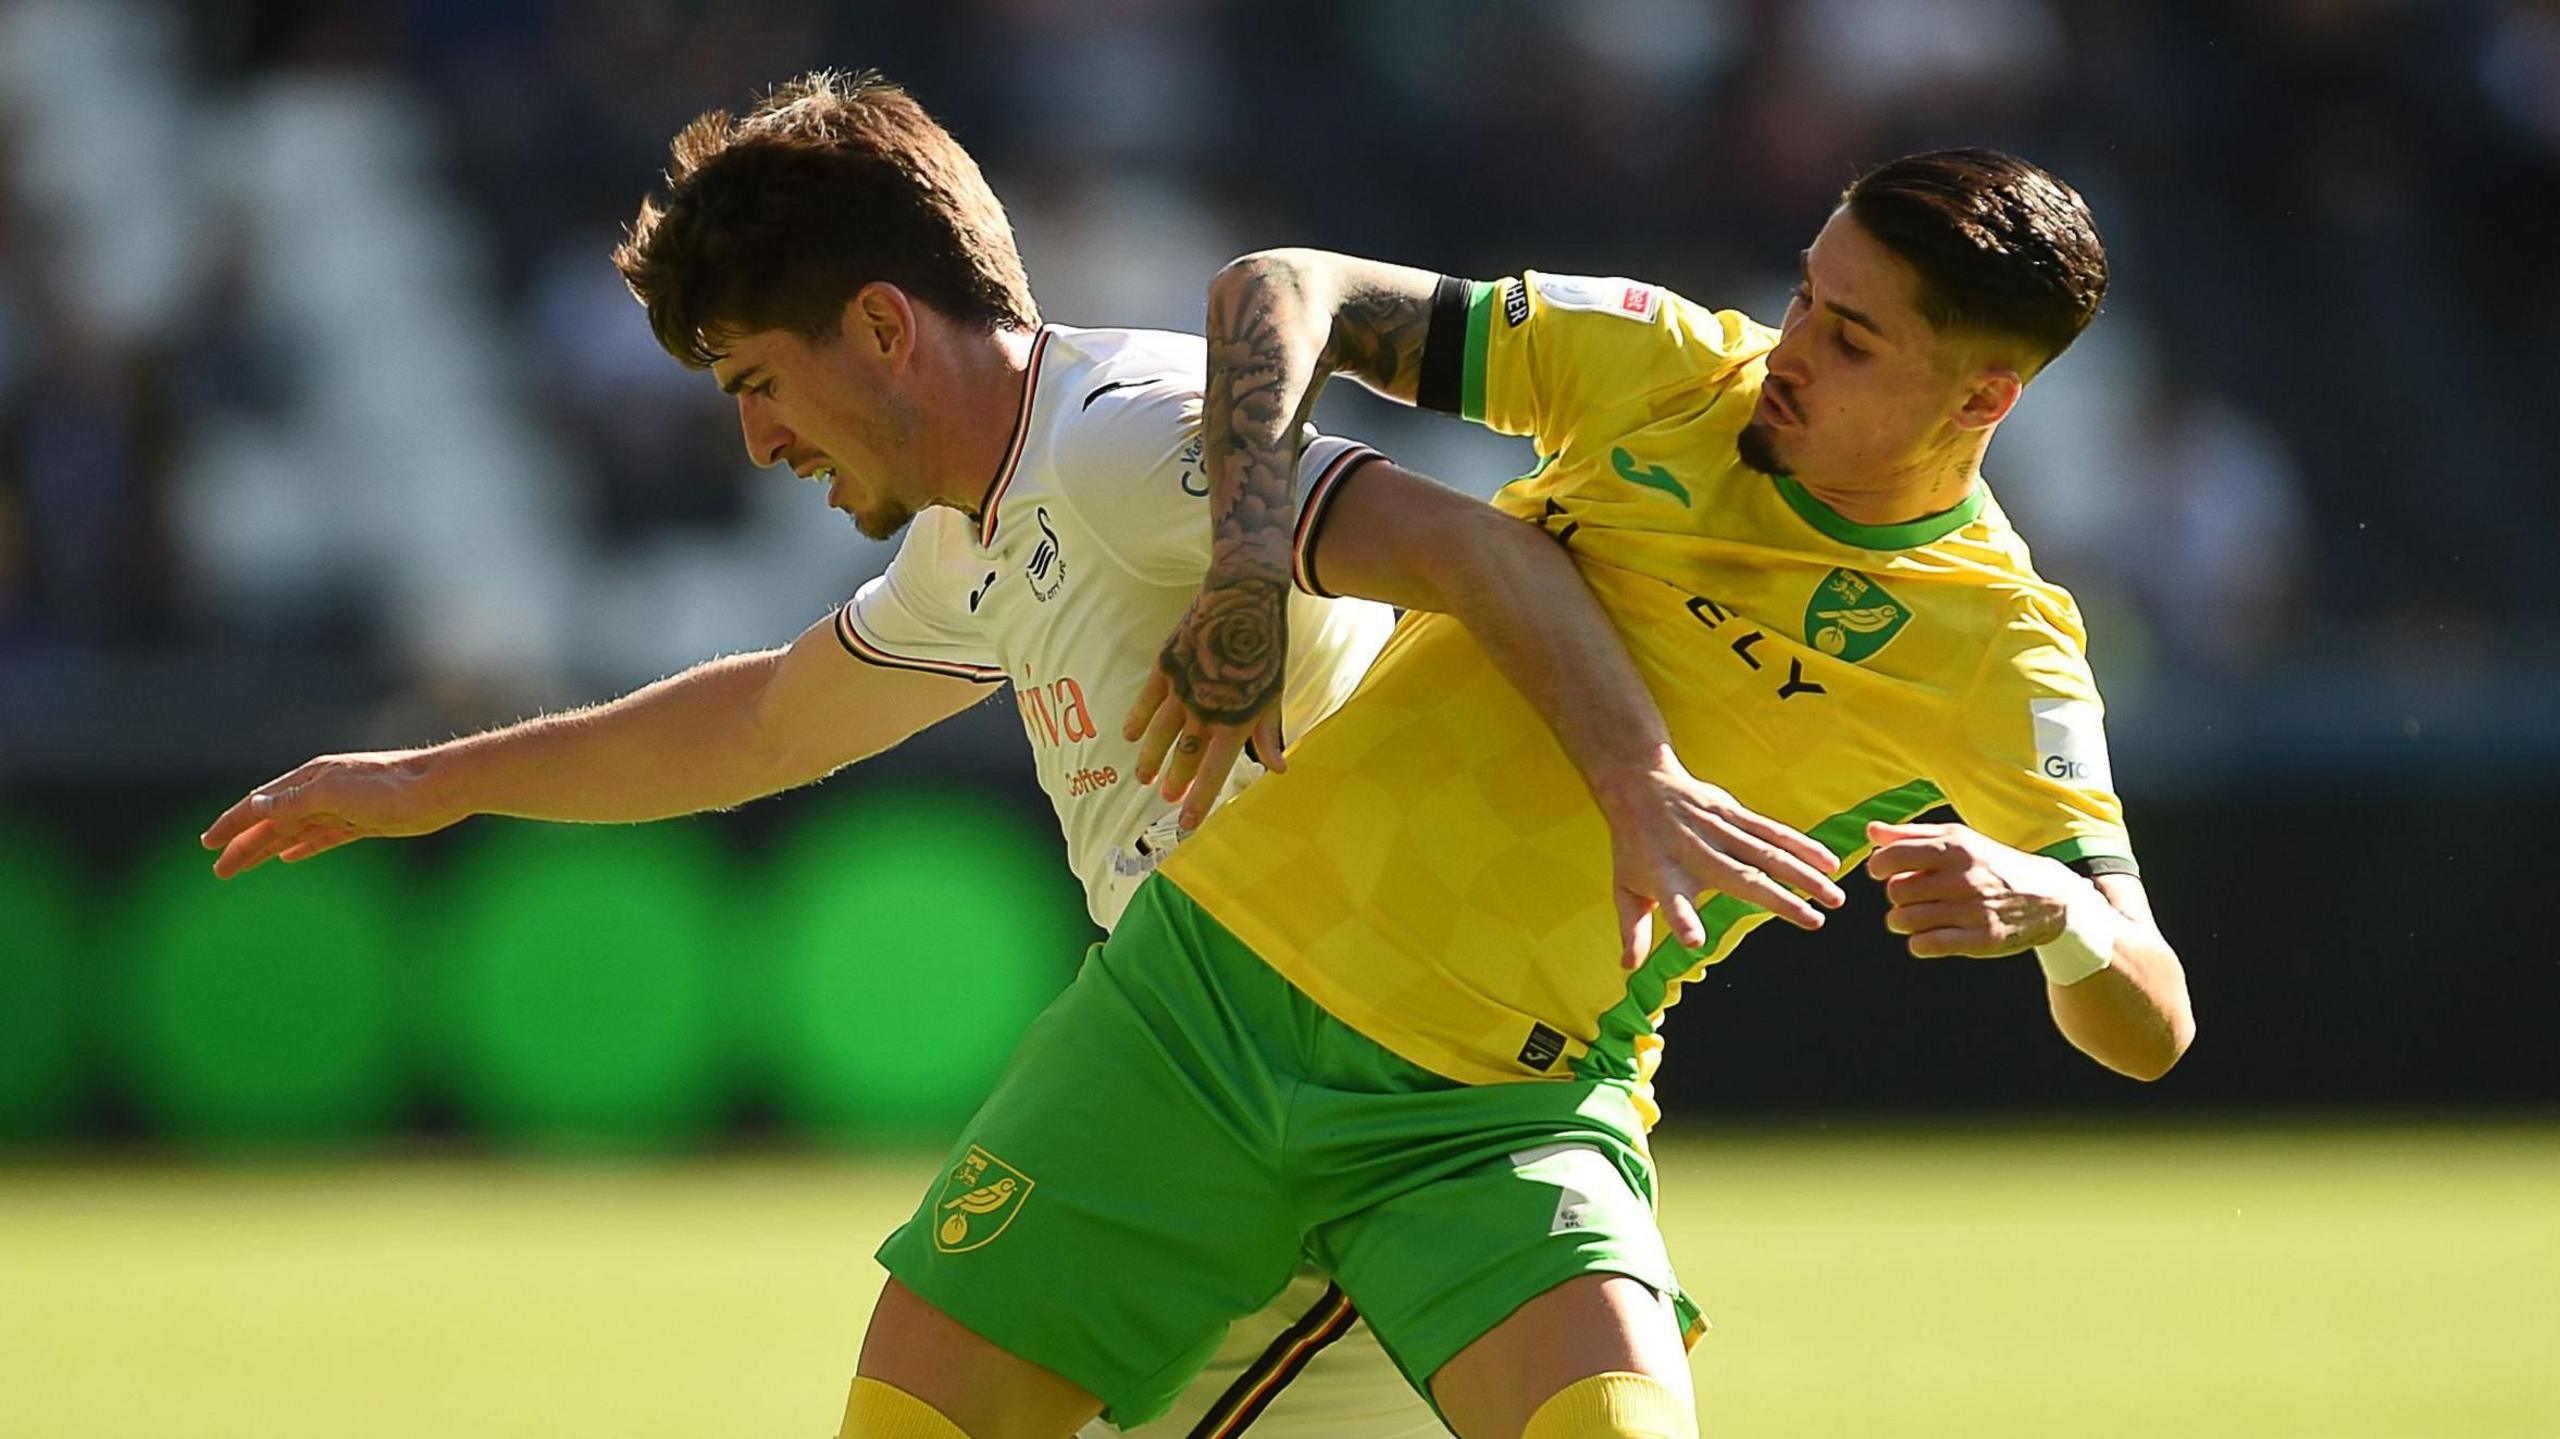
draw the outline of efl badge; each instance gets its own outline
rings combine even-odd
[[[1539,274],[1536,287],[1550,308],[1596,312],[1642,322],[1651,322],[1661,308],[1662,291],[1656,286],[1620,277],[1605,278]]]
[[[958,1253],[978,1248],[994,1240],[1011,1224],[1033,1187],[1035,1181],[973,1144],[962,1162],[952,1170],[937,1200],[934,1222],[934,1246],[943,1253]]]
[[[1858,663],[1883,649],[1907,623],[1911,611],[1870,577],[1845,568],[1835,568],[1816,588],[1806,611],[1805,631],[1810,642],[1822,653]]]

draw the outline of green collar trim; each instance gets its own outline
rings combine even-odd
[[[1987,489],[1979,479],[1964,499],[1947,510],[1909,521],[1887,525],[1865,525],[1850,520],[1823,504],[1789,475],[1781,474],[1771,477],[1781,496],[1800,518],[1828,537],[1851,546],[1869,550],[1901,550],[1928,544],[1974,521],[1985,505]]]

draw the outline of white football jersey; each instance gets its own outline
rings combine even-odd
[[[1133,777],[1138,745],[1121,739],[1120,723],[1152,673],[1161,647],[1196,595],[1212,546],[1199,429],[1206,345],[1199,337],[1152,331],[1051,327],[1036,335],[1014,436],[975,519],[944,506],[919,513],[887,569],[838,611],[836,633],[848,651],[867,662],[1012,685],[1034,753],[1038,780],[1053,802],[1093,920],[1107,930],[1174,840],[1176,811]],[[1295,544],[1299,587],[1291,590],[1282,733],[1291,742],[1347,698],[1383,643],[1394,617],[1385,605],[1319,594],[1306,558],[1335,485],[1377,452],[1341,439],[1312,437],[1303,450]],[[1262,771],[1251,759],[1239,759],[1227,795]]]

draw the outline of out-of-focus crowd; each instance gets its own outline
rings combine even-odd
[[[2082,594],[2112,688],[2160,677],[2250,687],[2302,672],[2458,673],[2560,664],[2541,571],[2560,507],[2560,0],[1348,0],[1267,5],[1145,0],[965,0],[847,7],[811,0],[0,0],[0,737],[75,770],[164,735],[171,705],[210,735],[292,702],[407,739],[642,680],[717,650],[781,642],[885,559],[785,475],[748,469],[724,397],[659,352],[605,257],[685,119],[815,65],[885,69],[973,148],[1008,204],[1046,314],[1065,323],[1193,326],[1208,274],[1243,249],[1312,243],[1480,277],[1526,268],[1640,276],[1774,320],[1802,245],[1859,167],[1918,147],[1991,143],[2043,161],[2086,191],[2110,240],[2117,280],[2104,320],[2037,387],[1992,452],[1989,473],[2047,572]],[[1356,404],[1332,416],[1460,485],[1487,492],[1527,457],[1449,423]]]

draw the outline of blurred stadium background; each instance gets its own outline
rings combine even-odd
[[[2560,1436],[2560,1069],[2550,1037],[2560,978],[2531,838],[2560,801],[2560,640],[2546,559],[2560,516],[2560,5],[2546,0],[1395,0],[1267,5],[1028,0],[830,6],[812,0],[0,0],[0,1436],[823,1432],[877,1277],[866,1253],[1089,936],[1004,697],[823,788],[726,816],[627,831],[491,823],[217,885],[192,836],[240,791],[318,751],[422,743],[789,638],[886,561],[805,488],[745,466],[727,401],[659,353],[604,257],[683,119],[813,65],[878,66],[908,84],[986,163],[1051,320],[1193,327],[1209,272],[1242,249],[1305,242],[1485,277],[1526,267],[1643,277],[1772,317],[1836,189],[1865,162],[1933,144],[1997,143],[2047,162],[2090,194],[2116,259],[2109,313],[2003,430],[1989,473],[2049,573],[2083,598],[2146,878],[2192,973],[2202,1039],[2167,1082],[2118,1082],[2066,1051],[2013,966],[1913,963],[1860,906],[1813,939],[1767,931],[1678,1010],[1665,1080],[1669,1224],[1720,1329],[1698,1358],[1712,1433]],[[1478,492],[1526,467],[1513,443],[1339,394],[1327,421]]]

